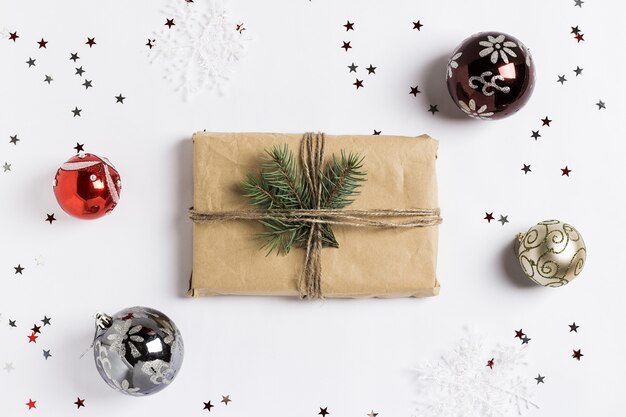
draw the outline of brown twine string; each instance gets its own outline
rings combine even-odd
[[[303,271],[299,283],[300,294],[303,298],[318,299],[323,297],[321,289],[322,265],[321,261],[322,243],[321,224],[339,225],[357,227],[398,228],[410,228],[434,226],[442,222],[439,209],[320,209],[322,186],[322,167],[324,155],[324,145],[325,139],[323,133],[305,133],[302,139],[300,150],[301,165],[308,185],[313,192],[313,209],[236,210],[232,211],[204,212],[190,209],[190,219],[196,224],[238,220],[253,220],[276,219],[284,222],[307,223],[311,224],[307,244]],[[402,221],[389,221],[384,218],[409,219]]]

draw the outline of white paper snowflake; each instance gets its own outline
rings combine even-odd
[[[527,365],[524,358],[524,349],[516,346],[508,347],[497,346],[493,349],[485,348],[481,338],[470,334],[461,340],[454,350],[436,362],[426,363],[417,369],[420,387],[420,394],[425,396],[418,405],[419,416],[456,417],[482,417],[507,416],[515,413],[520,414],[531,407],[539,408],[532,400],[532,377],[519,375]],[[493,358],[492,370],[486,365]]]
[[[207,0],[209,1],[190,3],[179,1],[176,6],[170,5],[163,10],[164,21],[172,18],[175,26],[165,27],[154,37],[154,48],[150,48],[151,62],[159,62],[163,65],[165,73],[164,77],[173,83],[176,90],[181,92],[186,99],[204,90],[216,90],[222,94],[236,66],[242,60],[249,39],[242,23],[230,20],[228,11],[220,0]]]

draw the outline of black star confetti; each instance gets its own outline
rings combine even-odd
[[[85,86],[85,89],[87,89],[91,87],[93,87],[92,84],[92,80],[87,80],[85,79],[84,83],[81,85]]]
[[[13,320],[9,319],[8,322],[9,326],[15,328],[17,327],[16,322],[16,320]]]
[[[522,344],[528,344],[530,340],[533,340],[530,338],[528,338],[525,334],[522,338]]]
[[[47,217],[45,221],[49,222],[51,225],[55,220],[56,222],[55,216],[54,218],[54,213],[50,214],[46,214]]]
[[[561,176],[565,176],[569,177],[569,174],[573,171],[567,167],[569,166],[565,166],[565,168],[561,168],[562,173]]]
[[[77,145],[72,148],[75,149],[77,153],[83,152],[84,150],[84,144],[81,144],[77,142],[76,144]]]
[[[40,334],[41,332],[40,330],[41,326],[37,326],[35,323],[33,326],[34,327],[30,329],[33,333],[34,334]]]
[[[91,49],[95,44],[96,46],[95,38],[89,38],[88,36],[87,41],[85,44],[89,46]]]
[[[10,136],[10,140],[9,143],[16,145],[18,144],[16,143],[20,141],[20,140],[17,135],[14,135]]]
[[[600,99],[596,105],[598,106],[598,110],[606,109],[606,105],[605,102]]]
[[[125,97],[120,93],[118,96],[115,96],[116,100],[116,103],[120,103],[123,104],[125,99],[127,98]]]
[[[355,85],[357,90],[362,87],[363,87],[363,80],[356,79],[356,81],[352,84]]]
[[[439,112],[438,105],[429,105],[429,109],[428,111],[432,113],[433,117],[435,114],[435,113]]]
[[[48,361],[48,358],[52,357],[52,353],[51,355],[49,348],[48,350],[43,349],[43,355],[46,361],[47,359]]]
[[[77,397],[77,399],[74,403],[77,407],[77,409],[80,409],[81,407],[85,407],[84,403],[85,401],[85,399],[80,399],[80,397]]]
[[[582,4],[585,2],[582,0],[574,0],[574,6],[577,7],[582,8]]]
[[[331,414],[327,411],[327,407],[322,408],[321,406],[320,408],[320,412],[317,414],[320,415],[323,417],[324,417],[329,414]]]
[[[48,317],[44,315],[44,318],[40,321],[42,321],[44,326],[49,325],[51,325],[51,318],[48,318]]]
[[[485,215],[484,220],[487,220],[489,224],[492,220],[494,220],[493,213],[492,211],[491,213],[485,212]]]
[[[374,129],[374,131],[373,135],[380,135],[381,133],[381,131],[379,130]]]
[[[370,64],[366,69],[368,72],[368,74],[375,74],[375,71],[377,67],[374,67]]]
[[[353,30],[354,30],[354,22],[350,22],[349,20],[343,25],[346,29],[346,31]]]
[[[500,219],[497,221],[500,222],[503,226],[510,221],[508,221],[508,216],[500,215]]]
[[[578,76],[582,74],[583,68],[581,68],[578,66],[572,71],[575,72],[575,75]]]
[[[574,26],[576,27],[571,27],[571,32],[572,34],[576,34],[580,33],[581,30],[580,30],[578,26]]]
[[[27,63],[29,68],[36,65],[36,63],[35,65],[36,60],[30,57],[29,58],[26,62]]]
[[[11,32],[9,33],[9,37],[8,39],[14,42],[20,37],[17,34],[17,32]]]
[[[541,119],[542,123],[542,126],[545,126],[550,127],[550,123],[553,121],[547,117],[549,116],[544,117],[546,118]]]
[[[41,39],[41,40],[37,42],[39,46],[38,48],[40,49],[43,48],[47,48],[47,46],[46,46],[48,42],[44,40],[44,38]]]
[[[155,42],[155,39],[148,39],[147,43],[145,45],[149,47],[149,49],[152,49],[155,45],[154,46]]]
[[[528,165],[524,164],[523,163],[523,168],[520,170],[524,171],[524,173],[525,175],[533,171],[531,170],[531,166],[529,163]]]
[[[222,396],[222,400],[219,402],[225,403],[223,404],[228,405],[228,403],[232,401],[233,400],[231,400],[229,395],[225,395],[227,396]]]
[[[26,269],[23,267],[21,267],[21,264],[18,264],[18,266],[14,267],[15,271],[15,274],[18,274],[23,275],[23,271]]]
[[[79,59],[81,58],[78,55],[78,53],[71,53],[71,55],[69,59],[69,60],[73,60],[71,61],[75,62]]]
[[[11,164],[10,164],[7,162],[5,162],[3,166],[3,168],[4,172],[11,171]]]
[[[210,413],[211,409],[215,406],[211,404],[211,401],[207,402],[203,402],[204,405],[203,410],[205,409],[209,411]]]
[[[166,19],[165,27],[166,26],[169,28],[167,29],[171,29],[171,27],[175,25],[174,21],[173,17],[172,19]]]
[[[82,65],[81,67],[75,68],[75,75],[78,75],[82,77],[82,76],[85,71],[84,69],[83,71]]]
[[[420,20],[416,21],[418,22],[413,22],[413,29],[415,30],[421,31],[421,29],[424,25],[423,24],[422,25]]]
[[[565,77],[565,75],[561,75],[563,76],[558,76],[558,78],[557,82],[562,84],[560,85],[562,85],[568,80]]]
[[[493,367],[495,363],[494,358],[491,358],[491,359],[487,361],[486,367],[490,367],[488,368],[493,369]]]
[[[417,94],[421,93],[421,92],[418,85],[417,85],[413,87],[411,85],[410,89],[410,93],[409,94],[413,95],[415,98],[417,95]]]
[[[540,136],[539,131],[532,131],[531,137],[536,140],[541,137],[541,134]]]
[[[580,326],[576,325],[576,323],[574,322],[570,325],[568,325],[570,329],[570,332],[576,332],[577,334],[577,331]]]
[[[576,359],[576,360],[580,361],[580,360],[584,355],[583,353],[582,355],[581,349],[577,349],[579,350],[573,350],[572,358]]]
[[[542,383],[544,383],[545,376],[541,376],[539,373],[538,376],[535,378],[534,378],[537,382],[537,384]]]
[[[350,41],[347,42],[343,41],[343,45],[340,47],[343,48],[346,52],[349,51],[347,50],[352,48],[350,44]]]
[[[47,82],[49,85],[53,80],[53,78],[51,76],[47,75],[45,75],[44,83],[45,82]]]
[[[358,66],[353,63],[352,64],[348,66],[349,70],[349,72],[355,72],[356,74]]]
[[[525,334],[524,335],[523,329],[519,329],[521,330],[515,330],[515,336],[513,337],[521,339],[523,338]]]
[[[70,111],[73,113],[73,117],[78,117],[76,116],[80,117],[81,115],[82,109],[78,109],[76,106],[75,109]]]

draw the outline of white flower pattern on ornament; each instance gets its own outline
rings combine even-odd
[[[118,353],[121,356],[125,356],[126,352],[126,344],[131,349],[131,355],[135,358],[142,356],[133,342],[143,342],[144,338],[136,334],[143,328],[141,325],[137,325],[131,328],[131,320],[125,320],[123,321],[114,323],[112,327],[114,333],[107,334],[107,340],[111,341],[111,349]]]
[[[479,45],[485,47],[479,53],[480,57],[484,57],[490,54],[490,59],[493,64],[496,64],[501,57],[504,63],[509,63],[508,56],[517,57],[517,54],[511,48],[517,47],[516,43],[512,41],[506,41],[505,35],[500,35],[495,37],[488,35],[486,40],[479,42]]]
[[[468,116],[479,119],[488,119],[493,116],[494,112],[485,112],[487,109],[487,105],[483,105],[477,109],[476,107],[476,103],[474,99],[470,99],[467,104],[461,100],[459,100],[459,105],[461,108]]]
[[[454,54],[453,55],[450,59],[447,68],[447,77],[451,79],[453,72],[453,70],[458,68],[458,64],[457,60],[462,56],[463,52],[459,52]]]
[[[157,385],[162,384],[170,384],[174,377],[173,372],[169,364],[161,360],[157,359],[149,362],[144,363],[141,369],[143,373],[150,376],[150,380],[153,384]]]

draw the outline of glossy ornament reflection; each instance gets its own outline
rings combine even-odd
[[[446,70],[447,84],[450,95],[459,108],[469,116],[478,119],[498,119],[506,117],[516,112],[524,106],[531,96],[534,87],[535,71],[532,58],[527,48],[515,37],[499,32],[481,32],[466,39],[455,49],[450,58]]]
[[[58,169],[53,184],[53,188],[56,199],[63,210],[72,216],[83,219],[95,219],[111,212],[118,202],[121,190],[121,181],[119,173],[107,159],[88,153],[82,153],[71,158]]]
[[[155,393],[167,387],[177,375],[182,365],[184,354],[183,340],[177,327],[166,315],[154,309],[142,307],[126,308],[112,316],[100,313],[96,313],[96,335],[94,343],[94,356],[96,366],[101,376],[109,386],[122,393],[134,396],[142,396]]]

